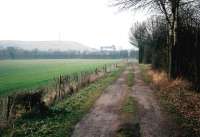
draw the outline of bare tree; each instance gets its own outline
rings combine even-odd
[[[169,32],[168,31],[169,39],[169,65],[168,63],[169,68],[168,70],[169,78],[171,78],[175,77],[173,74],[173,64],[174,66],[173,59],[173,54],[174,46],[175,48],[178,44],[177,34],[179,27],[179,16],[180,8],[184,8],[186,6],[195,7],[193,8],[199,9],[199,0],[114,0],[114,2],[113,6],[116,6],[120,8],[121,9],[129,9],[131,8],[136,10],[144,8],[152,9],[157,11],[158,12],[162,13],[165,17],[167,24],[167,25]]]
[[[145,23],[142,24],[136,23],[133,28],[132,26],[130,30],[129,42],[133,45],[134,45],[139,48],[139,63],[142,63],[143,62],[144,48],[144,42],[147,40],[145,40],[147,36],[147,31]]]

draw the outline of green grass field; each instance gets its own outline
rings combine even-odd
[[[100,79],[86,87],[80,90],[81,91],[76,93],[72,96],[70,96],[61,101],[56,103],[49,107],[47,114],[43,115],[38,115],[34,113],[29,113],[25,114],[20,118],[15,121],[14,127],[6,129],[1,132],[1,128],[0,131],[0,136],[2,132],[2,137],[42,137],[71,137],[74,128],[77,123],[78,122],[86,115],[97,99],[104,91],[105,88],[107,87],[115,81],[120,75],[124,69],[124,66],[121,66],[120,69],[115,69],[117,70],[113,71],[101,79]]]
[[[108,64],[120,61],[118,60],[97,60],[73,59],[69,60],[61,59],[50,59],[46,60],[4,60],[0,61],[0,95],[5,94],[22,89],[29,88],[35,88],[49,83],[54,77],[57,77],[61,74],[71,74],[76,72],[85,71],[91,70],[104,65],[104,64]]]

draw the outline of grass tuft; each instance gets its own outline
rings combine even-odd
[[[117,137],[140,137],[140,128],[138,114],[137,102],[135,101],[133,97],[126,97],[126,99],[125,99],[121,109],[121,118],[123,122],[123,123],[118,130],[117,135]]]
[[[134,73],[130,71],[129,71],[127,83],[129,87],[132,87],[134,84]]]
[[[143,80],[146,84],[149,84],[151,81],[151,79],[148,75],[147,70],[149,69],[149,65],[141,64],[139,64],[139,67],[141,71],[141,76]]]

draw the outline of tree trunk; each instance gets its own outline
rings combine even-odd
[[[176,68],[175,70],[176,65],[178,65],[176,61],[176,53],[175,55],[176,51],[175,52],[176,48],[176,47],[178,44],[177,33],[178,35],[178,16],[179,4],[179,0],[173,0],[172,2],[171,0],[171,5],[172,9],[171,7],[172,13],[171,24],[169,32],[170,41],[169,50],[169,72],[168,70],[169,74],[168,75],[169,79],[177,78],[176,77]]]
[[[142,48],[140,45],[139,50],[139,62],[141,65],[143,58],[142,60],[143,56],[142,58],[143,55]]]

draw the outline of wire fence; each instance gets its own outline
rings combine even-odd
[[[53,83],[49,86],[36,89],[33,90],[19,91],[10,95],[6,96],[0,97],[0,128],[10,125],[14,122],[16,118],[20,117],[22,114],[33,111],[40,114],[44,114],[48,109],[48,107],[55,103],[55,102],[60,101],[67,97],[72,95],[77,92],[82,88],[99,79],[104,76],[108,73],[117,69],[118,68],[118,64],[112,64],[108,65],[104,65],[103,67],[100,67],[90,71],[84,71],[79,73],[75,73],[70,75],[61,75],[58,77],[53,79]]]

